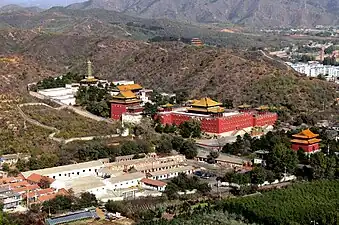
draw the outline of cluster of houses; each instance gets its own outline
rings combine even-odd
[[[86,192],[94,194],[98,199],[103,201],[112,200],[122,200],[128,197],[136,197],[153,195],[158,197],[165,189],[166,183],[162,181],[177,176],[181,173],[192,174],[196,169],[185,164],[186,158],[181,155],[159,157],[154,154],[150,154],[140,159],[135,159],[131,156],[118,157],[116,162],[109,163],[108,159],[104,159],[93,161],[68,165],[24,172],[16,177],[3,177],[0,181],[0,196],[5,210],[16,209],[24,205],[39,203],[52,199],[58,195],[68,195],[70,191],[76,195]]]
[[[95,197],[103,202],[110,200],[122,200],[128,198],[135,198],[149,196],[161,196],[167,185],[166,180],[176,177],[181,173],[192,174],[202,168],[196,168],[187,164],[185,156],[179,154],[161,157],[153,153],[149,154],[145,154],[143,158],[134,159],[134,155],[116,157],[115,162],[111,162],[107,159],[103,159],[81,163],[23,172],[16,177],[8,177],[4,176],[0,180],[0,194],[1,200],[4,204],[4,209],[9,210],[13,209],[17,210],[21,207],[50,200],[54,198],[58,195],[65,195],[72,194],[79,195],[84,192],[94,193]],[[247,166],[247,162],[237,157],[228,157],[221,154],[215,162],[221,165],[234,168],[242,168]],[[204,162],[208,159],[208,154],[199,154],[196,160]],[[25,154],[20,156],[27,157]],[[14,158],[13,154],[10,158]]]

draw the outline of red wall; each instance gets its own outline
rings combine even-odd
[[[275,113],[268,113],[264,114],[259,114],[255,116],[254,121],[254,126],[258,126],[273,125],[278,118],[277,114]]]
[[[296,151],[298,151],[300,148],[304,150],[304,152],[311,152],[316,151],[320,149],[319,144],[320,143],[316,143],[311,145],[306,145],[293,143],[292,145],[292,149]]]
[[[277,119],[277,113],[270,113],[255,115],[250,112],[248,113],[243,113],[236,115],[225,117],[214,117],[216,118],[211,117],[207,118],[203,117],[195,117],[187,115],[181,114],[170,113],[162,114],[158,114],[159,119],[162,124],[173,124],[178,125],[193,118],[197,119],[201,121],[201,126],[203,131],[213,133],[222,133],[237,130],[239,130],[250,127],[257,126],[273,125]]]
[[[111,107],[111,118],[115,120],[120,120],[123,113],[126,113],[127,111],[126,105],[118,104],[113,104],[112,102]]]

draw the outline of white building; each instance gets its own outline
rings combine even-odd
[[[34,173],[52,178],[56,180],[68,180],[81,177],[92,176],[96,176],[97,172],[100,168],[104,167],[104,163],[100,160],[96,160],[98,161],[93,161],[87,162],[68,165],[62,166],[43,169],[24,172],[21,172],[25,179],[26,178],[30,176],[30,175]]]
[[[149,178],[150,178],[154,180],[164,180],[173,178],[178,176],[180,173],[191,174],[195,171],[193,167],[191,166],[186,166],[184,167],[177,167],[166,170],[160,170],[152,172],[149,173]]]
[[[38,93],[46,97],[60,102],[67,105],[74,105],[76,104],[76,100],[75,96],[79,88],[80,84],[65,84],[67,85],[63,88],[55,88],[39,90],[38,89]]]
[[[116,86],[123,85],[129,85],[134,84],[134,81],[125,80],[121,80],[119,81],[115,81],[111,82]]]
[[[19,153],[17,154],[12,154],[2,155],[0,158],[0,164],[1,166],[5,163],[9,164],[7,165],[12,165],[17,163],[19,159],[27,161],[30,157],[30,155],[29,154],[25,154]]]
[[[286,63],[290,66],[296,71],[311,77],[316,77],[319,75],[324,75],[327,80],[330,81],[336,82],[338,80],[339,74],[339,66],[337,66],[325,65],[313,62],[308,62],[310,63],[298,63],[294,64],[290,63]]]
[[[140,183],[141,179],[145,178],[147,176],[143,173],[139,172],[134,172],[136,173],[126,173],[122,175],[114,177],[112,177],[106,180],[107,189],[115,191],[121,189],[127,189],[135,187],[136,188],[140,186]]]
[[[57,190],[64,188],[67,190],[72,189],[72,190],[76,196],[84,192],[88,192],[94,194],[98,199],[102,196],[107,194],[107,187],[106,185],[101,178],[94,176],[85,176],[87,177],[83,177],[75,178],[70,180],[64,181],[57,180],[51,184],[51,187]]]

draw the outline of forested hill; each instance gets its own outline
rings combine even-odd
[[[235,105],[243,103],[253,103],[254,105],[267,104],[286,107],[295,112],[322,109],[324,105],[328,107],[333,103],[336,96],[335,86],[330,83],[316,79],[311,79],[300,76],[283,64],[264,56],[261,51],[232,50],[223,48],[207,47],[198,48],[179,42],[148,43],[143,41],[122,40],[106,37],[93,37],[66,35],[37,35],[33,33],[31,37],[27,32],[27,40],[13,41],[9,36],[3,37],[12,47],[5,45],[2,49],[7,49],[8,55],[13,55],[13,51],[17,50],[16,55],[20,54],[20,70],[13,64],[7,62],[6,68],[13,68],[7,71],[14,75],[8,77],[8,85],[40,80],[48,71],[52,74],[61,74],[70,71],[85,74],[86,66],[86,59],[90,58],[93,62],[94,71],[97,76],[110,80],[125,79],[132,79],[148,88],[170,92],[183,92],[189,98],[209,96],[222,101],[231,99]],[[24,70],[27,63],[26,73],[22,76]],[[9,76],[5,70],[3,76]]]

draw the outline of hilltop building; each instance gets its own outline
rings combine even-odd
[[[297,151],[301,149],[306,153],[311,154],[309,153],[314,153],[320,151],[320,147],[319,144],[321,140],[319,138],[318,140],[319,134],[315,134],[311,131],[308,129],[306,130],[304,130],[298,134],[292,135],[293,139],[291,141],[292,145],[292,149],[295,151]]]
[[[200,121],[202,130],[207,133],[221,135],[235,135],[239,131],[246,130],[246,133],[251,131],[255,128],[261,127],[266,128],[273,125],[277,119],[277,114],[266,111],[250,110],[234,111],[227,111],[223,108],[221,103],[215,101],[209,98],[203,98],[199,100],[193,100],[191,106],[187,108],[182,108],[174,110],[171,108],[157,114],[157,117],[163,125],[170,124],[180,125],[182,123],[191,119],[195,119]]]
[[[203,46],[203,42],[198,38],[192,38],[191,43],[191,45],[198,47]]]

